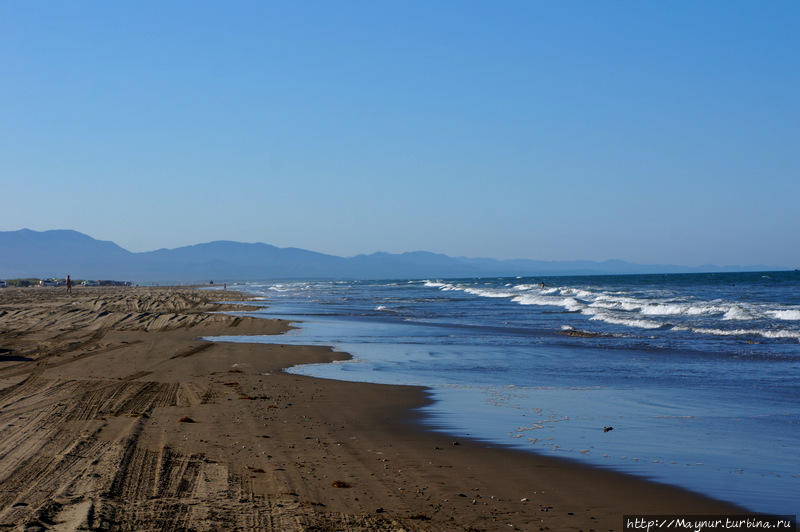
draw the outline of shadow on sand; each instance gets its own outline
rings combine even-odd
[[[13,355],[13,350],[4,348],[0,348],[0,362],[21,362],[32,361],[33,359],[28,357]]]

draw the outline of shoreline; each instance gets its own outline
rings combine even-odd
[[[612,466],[605,467],[584,462],[572,457],[550,455],[539,452],[535,449],[523,449],[512,444],[476,438],[469,435],[460,436],[449,432],[446,428],[436,428],[434,424],[426,422],[426,414],[418,409],[435,403],[432,388],[424,385],[379,383],[364,381],[344,381],[333,378],[305,375],[301,373],[290,373],[286,370],[308,363],[304,362],[283,368],[283,372],[289,375],[325,381],[402,388],[418,391],[422,397],[419,401],[399,408],[405,410],[403,422],[398,423],[394,430],[405,429],[417,431],[430,436],[441,436],[458,441],[459,445],[467,444],[477,448],[498,450],[504,452],[521,454],[522,456],[531,455],[558,463],[562,463],[565,467],[584,468],[623,476],[628,479],[681,491],[694,497],[729,506],[739,513],[756,513],[736,503],[720,499],[691,489],[616,469]],[[335,351],[333,346],[293,344],[280,346],[285,348],[296,347],[329,349],[334,354],[343,356],[320,363],[353,360],[354,356],[346,351]],[[273,334],[277,337],[293,329],[301,328],[303,320],[287,320],[287,329]],[[248,293],[235,291],[244,297],[249,297]],[[279,319],[277,318],[262,318],[249,316],[258,319]],[[216,342],[226,342],[226,340],[209,340]],[[259,309],[269,308],[260,306]]]
[[[671,486],[558,458],[461,439],[427,429],[416,409],[430,401],[424,388],[339,381],[301,376],[281,371],[294,365],[345,359],[331,348],[203,341],[206,336],[276,334],[289,330],[289,322],[216,313],[242,307],[213,303],[225,292],[180,288],[77,289],[70,299],[58,289],[0,291],[0,348],[9,349],[0,360],[0,524],[38,523],[44,528],[78,526],[113,529],[404,530],[620,530],[624,513],[745,513],[742,508]]]

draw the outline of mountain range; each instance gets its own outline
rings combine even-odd
[[[110,241],[101,241],[74,230],[59,230],[37,231],[22,229],[15,231],[0,231],[0,278],[39,277],[64,277],[68,274],[77,279],[110,279],[143,282],[193,282],[281,279],[380,279],[450,278],[507,276],[675,273],[775,270],[765,265],[729,266],[704,265],[696,267],[669,265],[645,265],[616,260],[602,261],[544,261],[523,259],[509,260],[457,257],[424,251],[418,251],[396,254],[380,252],[349,257],[341,257],[292,247],[282,248],[263,243],[245,243],[229,241],[217,241],[176,248],[134,253]]]

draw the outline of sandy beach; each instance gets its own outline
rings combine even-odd
[[[301,363],[330,361],[348,356],[325,348],[203,341],[203,336],[277,334],[289,329],[288,322],[231,316],[219,312],[243,307],[214,303],[219,300],[242,300],[241,293],[178,288],[76,288],[68,296],[63,288],[0,289],[0,526],[30,530],[114,529],[127,530],[620,530],[624,513],[741,513],[741,509],[672,487],[563,460],[495,447],[420,430],[413,409],[427,402],[425,389],[323,380],[283,373],[281,369]]]

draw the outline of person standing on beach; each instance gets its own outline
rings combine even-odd
[[[67,275],[66,280],[66,285],[67,293],[70,294],[71,294],[72,285],[72,281],[71,280],[70,275]]]

